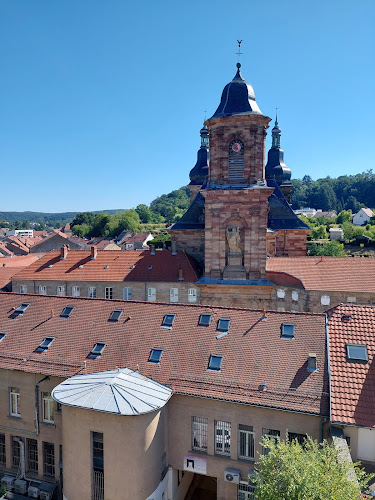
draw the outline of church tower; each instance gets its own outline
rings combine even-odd
[[[266,185],[264,167],[266,130],[271,119],[262,114],[256,102],[253,89],[243,78],[240,71],[241,66],[238,62],[235,77],[224,88],[219,106],[213,116],[205,122],[208,130],[210,146],[210,159],[207,185],[200,192],[205,201],[205,245],[204,266],[206,279],[217,280],[253,280],[264,279],[266,275],[266,237],[268,217],[268,197],[273,193],[273,188]]]
[[[190,179],[189,187],[190,193],[190,202],[191,204],[204,183],[206,183],[208,176],[208,147],[209,149],[208,130],[205,124],[200,131],[201,143],[200,148],[197,153],[197,161],[195,165],[191,171],[189,175]]]

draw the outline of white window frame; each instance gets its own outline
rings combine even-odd
[[[88,298],[96,298],[96,287],[92,286],[89,286],[88,289]]]
[[[157,301],[156,300],[156,288],[148,288],[147,300],[153,302]]]
[[[43,422],[48,423],[54,423],[54,401],[51,395],[51,393],[45,392],[42,393],[43,416]]]
[[[277,298],[280,299],[284,299],[285,297],[285,290],[283,289],[277,289]]]
[[[20,411],[20,393],[19,389],[15,387],[11,387],[10,390],[9,397],[10,395],[10,415],[14,417],[19,417],[21,416]]]
[[[252,482],[250,481],[246,482],[244,481],[240,481],[238,487],[238,500],[254,500],[255,485],[250,483]]]
[[[347,300],[346,302],[350,304],[356,304],[357,302],[357,298],[353,296],[349,296],[348,295]]]
[[[277,440],[277,438],[280,438],[280,431],[277,429],[269,429],[263,428],[262,431],[262,436],[265,437],[265,436],[272,440],[278,441]],[[267,448],[263,448],[262,446],[262,454],[266,455],[267,454],[269,453],[269,449]]]
[[[239,424],[238,429],[238,457],[243,459],[247,459],[249,460],[254,459],[255,455],[255,433],[253,429],[253,426],[249,426],[244,424]],[[250,447],[251,453],[247,453]],[[241,449],[245,451],[245,453],[241,453]],[[249,429],[241,428],[242,427],[246,427]],[[244,440],[244,442],[240,441]]]
[[[132,288],[130,287],[124,287],[123,290],[123,300],[131,300],[132,298]]]
[[[80,286],[75,285],[77,286],[72,286],[72,296],[75,297],[80,297]]]
[[[197,289],[195,288],[189,288],[188,291],[188,302],[191,303],[196,303],[197,301]]]
[[[170,288],[170,302],[173,303],[177,303],[178,301],[179,293],[178,288]]]
[[[297,291],[292,291],[292,300],[294,301],[298,301],[299,296]]]
[[[19,288],[19,293],[27,293],[27,285],[20,285]]]
[[[207,453],[208,447],[208,418],[203,417],[199,417],[193,416],[192,419],[192,450],[196,450]]]
[[[328,295],[322,295],[321,298],[321,305],[328,306],[326,305],[330,305],[330,296]]]
[[[57,285],[57,289],[56,292],[57,296],[65,296],[66,294],[66,287],[62,285],[58,286]]]
[[[38,294],[43,295],[47,295],[47,290],[46,285],[39,285],[38,290]]]
[[[108,299],[113,299],[113,288],[111,287],[105,287],[105,298]]]
[[[230,456],[231,452],[231,422],[219,421],[215,421],[214,429],[215,445],[215,454]]]

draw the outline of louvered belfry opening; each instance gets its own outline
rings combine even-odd
[[[228,181],[231,183],[244,182],[244,146],[242,141],[236,140],[231,142],[229,146],[228,169]]]

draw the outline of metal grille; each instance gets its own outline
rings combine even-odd
[[[241,148],[239,152],[233,151],[232,146],[232,142],[229,148],[228,173],[228,180],[231,182],[240,181],[244,181],[244,152],[243,143],[240,141],[234,141],[241,144]]]
[[[31,439],[27,439],[27,468],[28,472],[38,472],[38,449],[37,440]]]
[[[198,450],[202,451],[207,452],[207,439],[208,419],[203,417],[198,417],[192,416],[192,447],[194,450]]]
[[[6,464],[6,449],[5,434],[1,433],[0,436],[0,463],[2,464]]]
[[[279,438],[280,436],[280,431],[278,430],[263,428],[263,436],[265,436],[269,438],[270,439],[276,440],[278,436]],[[269,453],[269,449],[264,447],[262,448],[262,452],[265,456],[266,455]]]
[[[243,482],[240,482],[238,486],[238,500],[254,500],[254,495],[255,487],[251,484]]]
[[[43,469],[44,475],[52,477],[56,476],[55,475],[55,463],[54,448],[54,444],[52,443],[44,442],[43,445]]]
[[[306,434],[290,433],[288,433],[288,440],[290,441],[297,440],[297,441],[300,445],[304,445],[305,439],[306,441],[307,436]]]
[[[17,441],[15,437],[13,437],[11,438],[12,446],[12,467],[19,467],[20,461],[20,445],[18,441]]]
[[[239,435],[238,440],[239,438],[238,444],[239,448],[238,453],[240,458],[245,458],[250,459],[254,458],[254,444],[255,434],[253,431],[253,427],[247,425],[239,424]]]
[[[215,453],[220,454],[226,455],[230,455],[230,451],[231,429],[231,422],[215,421]]]
[[[92,500],[104,500],[104,472],[96,471],[94,470],[92,473]]]

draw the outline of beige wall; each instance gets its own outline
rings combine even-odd
[[[207,475],[217,478],[217,500],[228,500],[237,498],[237,487],[233,484],[224,481],[224,472],[227,467],[241,470],[242,477],[245,481],[249,470],[253,469],[254,461],[238,460],[238,424],[244,424],[253,426],[255,433],[255,459],[261,451],[260,442],[262,438],[262,428],[279,430],[281,434],[281,439],[285,439],[286,431],[302,434],[308,434],[315,439],[319,439],[320,424],[322,419],[316,416],[261,408],[200,398],[195,398],[184,396],[174,395],[169,403],[169,464],[176,469],[183,469],[184,455],[194,455],[207,459]],[[215,420],[231,422],[231,452],[230,457],[216,456],[214,449],[214,426]],[[192,452],[192,416],[208,418],[208,453]]]
[[[67,500],[91,500],[91,473],[92,467],[91,432],[103,432],[104,461],[104,487],[106,500],[145,500],[157,487],[161,479],[162,467],[162,456],[168,447],[168,411],[166,407],[161,410],[143,415],[131,416],[122,416],[65,406],[63,406],[63,449],[64,471],[64,495]]]

